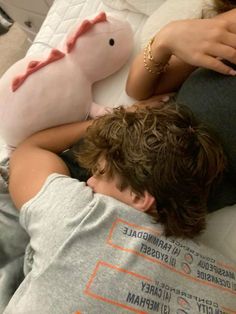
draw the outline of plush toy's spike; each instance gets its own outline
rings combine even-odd
[[[67,45],[66,43],[67,49],[67,51],[69,54],[74,47],[78,38],[79,37],[90,29],[97,23],[107,21],[107,17],[105,13],[106,12],[101,12],[92,20],[84,20],[83,22],[73,35],[67,40]]]
[[[40,62],[41,61],[31,61],[28,66],[28,70],[30,68],[35,68]]]
[[[64,57],[65,55],[64,53],[56,49],[52,49],[48,58],[44,61],[32,61],[29,63],[27,68],[25,74],[21,75],[19,75],[13,79],[12,86],[12,91],[15,92],[23,83],[27,78],[29,76],[33,73],[45,66]]]

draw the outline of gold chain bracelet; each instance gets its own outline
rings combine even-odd
[[[157,75],[161,75],[160,74],[165,72],[167,69],[169,65],[169,63],[164,64],[160,62],[156,62],[153,57],[151,49],[151,46],[154,40],[154,36],[148,43],[144,49],[143,58],[144,66],[146,70],[150,73]],[[152,63],[152,67],[148,65],[147,60],[148,60]]]

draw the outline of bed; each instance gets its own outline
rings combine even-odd
[[[158,1],[150,1],[150,6],[146,5],[140,7],[136,7],[123,0],[110,1],[90,0],[55,0],[39,32],[26,55],[32,55],[39,52],[47,52],[53,47],[57,47],[63,39],[68,31],[79,21],[98,12],[103,11],[117,15],[127,20],[133,28],[135,45],[132,55],[127,63],[120,71],[105,79],[95,84],[93,91],[95,101],[99,104],[104,104],[111,107],[126,104],[130,104],[135,101],[125,94],[125,84],[129,66],[133,58],[137,53],[141,46],[141,32],[150,13]],[[208,215],[207,220],[207,227],[205,231],[196,241],[200,241],[208,246],[216,249],[231,260],[236,264],[236,230],[235,226],[236,220],[236,204],[222,209]],[[0,188],[5,189],[4,182]],[[23,237],[23,242],[28,239]],[[12,213],[13,217],[16,214]]]
[[[142,44],[141,36],[142,30],[148,18],[148,14],[158,7],[162,1],[151,1],[147,5],[133,7],[126,1],[121,1],[79,0],[56,0],[50,10],[41,28],[27,54],[32,54],[49,50],[52,47],[57,47],[63,39],[70,28],[81,19],[101,11],[109,12],[126,19],[131,25],[133,29],[135,46],[131,57],[125,66],[118,72],[104,80],[94,85],[94,98],[97,103],[104,104],[113,107],[124,104],[130,104],[134,102],[125,92],[125,85],[128,69],[133,57],[137,54]],[[215,212],[208,215],[208,226],[205,232],[200,238],[205,244],[215,248],[236,262],[236,231],[235,227],[236,219],[236,205],[234,205]]]

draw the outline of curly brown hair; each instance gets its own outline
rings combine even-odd
[[[206,127],[197,122],[190,110],[175,103],[169,103],[158,107],[138,108],[133,112],[128,112],[122,107],[114,109],[112,113],[97,118],[88,129],[82,148],[78,152],[78,160],[81,165],[93,172],[97,171],[97,164],[102,156],[106,161],[105,171],[108,176],[118,175],[121,181],[121,190],[129,186],[137,194],[142,195],[145,190],[155,197],[158,221],[164,225],[166,236],[194,237],[204,228],[207,208],[207,200],[210,189],[215,181],[222,173],[225,167],[225,157],[221,146],[216,138],[210,134]]]
[[[235,0],[214,0],[214,5],[216,12],[221,13],[228,11],[232,9],[236,8],[236,4]]]

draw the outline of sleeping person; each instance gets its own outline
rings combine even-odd
[[[70,272],[70,269],[67,267],[71,261],[75,259],[71,259],[68,254],[68,258],[61,259],[61,264],[57,257],[61,258],[65,255],[63,254],[65,249],[66,252],[69,252],[68,246],[70,247],[71,244],[71,250],[76,251],[78,249],[78,255],[74,256],[76,261],[76,258],[81,258],[81,255],[87,256],[83,258],[87,266],[86,262],[89,259],[91,261],[90,256],[86,255],[87,253],[96,249],[99,245],[98,240],[100,240],[100,233],[98,235],[96,228],[96,220],[99,217],[95,215],[91,225],[88,226],[86,223],[87,216],[85,215],[82,218],[78,215],[78,219],[82,224],[80,226],[88,227],[89,230],[82,229],[82,234],[79,235],[78,238],[83,239],[87,237],[88,240],[86,244],[86,248],[81,244],[81,246],[77,243],[77,246],[72,245],[74,241],[74,237],[71,238],[71,243],[68,237],[68,246],[62,245],[54,256],[50,255],[50,245],[47,252],[42,252],[45,253],[45,258],[50,258],[50,261],[52,261],[52,267],[50,267],[49,263],[40,260],[40,250],[42,249],[43,243],[39,243],[37,238],[35,243],[35,233],[32,230],[34,230],[34,227],[31,228],[27,221],[23,222],[21,217],[21,223],[25,226],[25,223],[27,223],[27,233],[33,236],[31,237],[31,243],[30,243],[29,250],[27,251],[29,254],[27,254],[25,264],[29,264],[25,269],[32,269],[32,272],[27,272],[28,277],[16,293],[16,296],[12,300],[7,310],[6,313],[12,313],[15,305],[17,310],[22,305],[22,312],[26,313],[29,308],[31,313],[44,312],[44,313],[67,313],[65,307],[67,305],[68,302],[63,302],[67,304],[62,304],[57,302],[59,297],[59,300],[64,299],[71,300],[71,298],[74,300],[71,303],[75,304],[76,297],[71,291],[75,288],[73,287],[73,281],[80,282],[81,278],[76,281],[78,269],[79,271],[82,269],[78,265],[71,266],[72,272],[74,270],[73,279],[71,283],[64,279],[67,278],[68,273]],[[235,88],[234,70],[235,70],[234,64],[235,62],[230,58],[230,68],[225,68],[230,75],[222,75],[209,70],[198,69],[200,70],[195,71],[196,66],[186,65],[180,68],[183,70],[178,71],[178,67],[175,69],[173,77],[176,76],[176,73],[181,74],[184,81],[189,76],[183,85],[178,95],[178,98],[182,102],[191,107],[192,111],[200,118],[205,118],[207,124],[210,124],[218,133],[229,159],[229,169],[232,169],[232,161],[230,161],[229,154],[233,153],[232,144],[228,145],[230,140],[235,143],[234,127],[235,106],[233,106],[233,97],[235,99]],[[125,307],[122,307],[122,302],[120,298],[117,302],[118,297],[114,300],[114,293],[111,298],[104,294],[107,290],[103,289],[99,284],[97,289],[100,291],[103,290],[104,295],[101,294],[91,289],[94,288],[93,283],[95,282],[93,280],[95,277],[91,277],[90,283],[88,283],[87,288],[81,293],[92,298],[100,300],[101,304],[99,305],[96,304],[96,310],[98,309],[98,312],[101,306],[101,312],[105,314],[106,306],[115,306],[114,303],[119,307],[121,305],[121,312],[135,303],[136,310],[142,307],[142,303],[138,305],[138,297],[140,296],[130,292],[128,293],[125,299],[126,303],[129,303],[129,305],[126,304]],[[215,197],[214,202],[211,199],[210,206],[212,209],[223,207],[225,205],[230,203],[236,203],[235,197],[236,195],[235,186],[231,184],[231,180],[234,176],[232,171],[228,171],[227,180],[224,180],[224,199],[216,202]],[[167,269],[171,262],[174,264],[173,256],[169,255],[168,259],[163,250],[168,250],[163,247],[169,247],[169,249],[173,243],[170,237],[169,240],[161,237],[159,241],[156,237],[156,231],[152,232],[150,230],[149,234],[151,238],[156,239],[156,243],[159,243],[159,260],[157,261],[161,263],[164,261],[161,258],[166,258],[167,263],[161,266]],[[122,245],[113,245],[111,236],[107,242],[109,245],[118,248],[129,254],[131,252],[135,252],[134,256],[138,255],[142,257],[146,254],[146,258],[150,260],[157,257],[158,251],[146,243],[142,244],[142,252],[133,250],[132,249],[122,248]],[[121,242],[127,238],[138,240],[138,235],[142,234],[147,235],[148,233],[146,229],[140,231],[140,226],[133,224],[125,224],[121,226],[122,221],[119,221],[120,230],[124,230],[123,237]],[[147,73],[155,84],[159,82],[159,78],[161,78],[162,82],[165,82],[165,78],[172,68],[171,62],[169,62],[171,66],[162,68],[167,72],[154,74],[148,71],[149,73]],[[52,220],[49,221],[45,229],[49,228],[50,230],[53,230],[55,226],[55,232],[57,227],[58,228],[61,222],[61,219],[65,219],[72,228],[76,219],[67,219],[68,217],[64,216],[64,214],[58,213],[58,224],[56,226],[53,223],[50,225]],[[204,251],[204,248],[196,246],[195,243],[189,242],[189,247],[192,251],[195,251],[196,254],[198,249],[198,254],[201,254],[206,257],[208,252],[210,254],[208,249]],[[102,282],[106,279],[113,284],[112,289],[107,289],[113,292],[114,282],[120,282],[116,280],[114,273],[109,277],[109,273],[107,277],[101,272],[102,278],[100,278]],[[222,26],[221,32],[227,28],[227,33],[229,36],[226,36],[226,31],[222,37],[228,39],[230,43],[233,37],[229,35],[234,35],[234,30],[232,31],[231,27]],[[107,269],[114,269],[114,265],[98,262],[94,274],[97,274],[99,270],[105,265],[109,267]],[[158,272],[158,267],[154,269],[159,278],[162,276],[164,277],[167,283],[169,274],[164,272],[162,268],[160,272]],[[39,310],[37,306],[39,304],[39,299],[42,297],[42,299],[47,301],[46,310]],[[177,86],[168,90],[157,90],[157,94],[168,93],[177,89],[181,85],[182,81],[179,82]],[[157,308],[157,303],[150,303],[153,300],[145,299],[145,295],[143,295],[143,300],[147,300],[146,309],[151,311],[151,306],[152,306]],[[50,239],[52,241],[51,237],[54,235],[48,233],[45,234],[45,237],[42,238],[42,242],[45,241],[45,243]],[[157,284],[157,281],[152,285],[153,288],[155,285],[156,289],[161,289],[165,283],[159,281],[159,284]],[[90,236],[87,231],[92,230],[91,238],[95,234],[97,235],[96,241],[89,242]],[[100,219],[97,226],[99,231],[107,227],[106,222],[103,223],[102,226],[100,225]],[[65,161],[66,159],[67,165],[70,165],[72,157],[67,158],[67,154],[62,155]],[[53,194],[52,195],[47,191],[48,187],[46,187],[46,192],[48,196],[48,200],[50,200],[52,203],[54,199]],[[45,297],[44,292],[55,291],[55,294],[53,292],[51,296]],[[58,281],[55,286],[51,287],[51,278],[53,283],[56,276]],[[83,173],[83,180],[86,181],[88,177],[88,172]],[[205,66],[209,68],[209,63],[202,64],[199,62],[197,66]],[[123,268],[117,268],[119,274],[125,273]],[[58,248],[59,242],[62,238],[54,239],[56,241],[56,247]],[[76,176],[79,174],[80,177],[80,172],[78,172],[78,166],[76,166],[76,172],[73,173]],[[147,54],[146,61],[148,67],[150,67],[149,60],[147,58],[150,54]],[[58,289],[58,286],[60,286],[60,283],[62,288],[60,291],[54,290],[55,287]],[[219,118],[216,121],[219,121],[215,124],[215,115],[218,115]],[[31,217],[31,214],[33,211],[29,210],[29,214],[27,214],[27,217]],[[72,193],[67,190],[71,188],[65,189],[64,197],[66,193]],[[44,216],[44,212],[42,213],[43,217],[47,217],[51,219],[49,214]],[[181,279],[177,276],[178,287]],[[225,283],[224,279],[220,278],[222,285]],[[60,202],[60,199],[55,199],[56,204]],[[103,214],[105,212],[103,208],[99,213]],[[156,257],[150,256],[150,253],[156,254]],[[153,271],[150,270],[150,277],[153,276]],[[152,44],[150,45],[151,53],[153,55],[152,48]],[[217,63],[222,57],[216,58]],[[224,71],[221,69],[214,68],[214,70]],[[163,69],[158,65],[158,71]],[[73,308],[74,312],[80,307]],[[55,184],[50,182],[46,186]],[[131,282],[131,286],[135,286],[134,282]],[[214,300],[221,300],[218,296]],[[20,301],[17,306],[18,300],[22,299],[22,303]],[[131,220],[133,219],[133,214],[129,213],[131,215]],[[119,310],[112,308],[113,312]],[[221,119],[224,119],[224,127]],[[30,304],[27,304],[27,297],[29,297],[28,301]],[[193,71],[193,74],[191,76],[188,75]],[[201,293],[202,299],[205,294]],[[43,221],[39,219],[40,225]],[[231,178],[228,180],[228,173]],[[184,241],[180,243],[184,246]],[[192,284],[188,291],[192,289]],[[32,288],[32,294],[30,295],[27,294],[28,293],[30,294]],[[110,308],[106,311],[111,312]],[[65,292],[66,287],[69,290]],[[91,229],[89,229],[92,224],[93,226]],[[144,237],[141,240],[149,241],[144,239]],[[89,312],[93,313],[94,309]],[[152,95],[153,91],[148,96]],[[191,133],[193,130],[190,127]],[[233,11],[229,12],[231,15]],[[226,96],[228,96],[226,103]],[[39,218],[42,216],[38,214]],[[206,285],[203,283],[202,287]],[[65,225],[60,226],[63,228]],[[100,253],[101,258],[103,255]],[[62,272],[66,275],[63,276]],[[187,28],[188,24],[185,24]],[[54,181],[54,179],[48,179]],[[36,204],[37,204],[37,198],[36,198]],[[19,214],[23,216],[23,213]],[[45,250],[48,243],[45,246]],[[79,252],[83,252],[80,255]],[[45,291],[42,291],[44,287]],[[217,288],[220,293],[220,289]],[[53,216],[52,219],[56,218]],[[134,236],[136,233],[137,237]],[[38,268],[40,265],[41,269]],[[61,292],[64,293],[62,296]],[[76,303],[79,304],[81,301]],[[150,215],[152,211],[150,210]],[[63,238],[65,234],[62,235]],[[127,274],[127,269],[125,269]],[[204,274],[201,272],[199,274]],[[100,282],[99,277],[98,282]],[[141,295],[139,299],[141,300]],[[187,46],[184,47],[187,49]],[[209,99],[211,104],[210,106]],[[216,202],[217,204],[212,203]],[[101,217],[104,218],[104,215]],[[51,251],[52,254],[54,251]],[[170,268],[167,270],[170,271]],[[197,280],[200,280],[198,277]],[[194,291],[191,292],[194,294]],[[232,33],[232,34],[228,34],[228,33]],[[197,309],[195,311],[197,313]]]
[[[202,255],[218,263],[222,256],[201,245],[185,239],[193,237],[201,232],[205,226],[206,210],[206,203],[211,187],[222,173],[225,166],[225,159],[221,145],[210,133],[205,126],[197,122],[189,109],[175,103],[163,104],[147,101],[145,106],[136,105],[126,110],[122,107],[94,120],[64,125],[39,132],[30,137],[17,147],[10,159],[9,189],[12,200],[20,212],[20,222],[30,236],[30,253],[25,260],[26,277],[12,298],[4,313],[42,313],[46,314],[93,313],[125,313],[124,310],[141,311],[157,310],[161,306],[167,307],[165,299],[157,301],[151,300],[140,287],[152,284],[158,290],[165,290],[162,284],[179,288],[181,281],[188,294],[198,294],[201,300],[205,294],[204,287],[209,290],[197,269]],[[81,164],[90,171],[91,175],[86,183],[71,178],[68,168],[58,154],[73,145],[83,137],[85,141],[77,156]],[[223,305],[233,307],[232,289],[228,287],[222,292],[218,285],[208,293],[208,298]],[[169,298],[168,305],[173,313],[179,306],[174,297]],[[137,302],[136,292],[143,299],[147,298],[147,302]],[[186,257],[190,248],[193,255]],[[173,236],[179,237],[178,242]],[[197,304],[192,306],[197,309]]]

